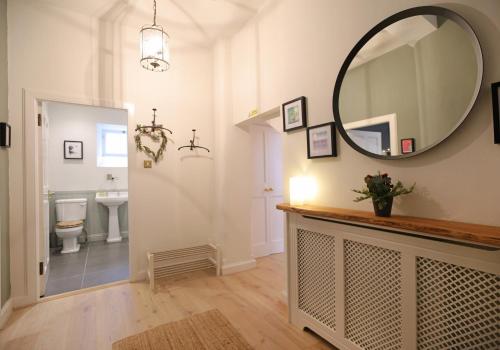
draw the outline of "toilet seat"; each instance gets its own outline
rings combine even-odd
[[[56,228],[61,229],[65,229],[78,227],[83,225],[83,221],[81,220],[77,220],[73,221],[63,221],[56,223]]]

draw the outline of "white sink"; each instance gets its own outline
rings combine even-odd
[[[128,192],[124,191],[111,191],[109,192],[100,192],[96,193],[96,202],[100,203],[107,207],[109,211],[109,224],[107,242],[109,243],[116,242],[120,242],[122,239],[120,233],[118,217],[118,207],[128,201]]]
[[[112,191],[114,192],[98,192],[96,195],[96,200],[97,202],[109,207],[110,206],[118,206],[128,201],[128,192],[122,191],[121,192],[117,191]]]

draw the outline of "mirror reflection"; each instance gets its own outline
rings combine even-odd
[[[443,16],[429,15],[421,15],[406,18],[386,27],[367,42],[352,60],[341,85],[338,105],[343,127],[350,139],[360,147],[371,154],[393,156],[418,152],[440,142],[458,127],[469,111],[476,97],[481,78],[481,57],[477,55],[476,39],[458,23]]]

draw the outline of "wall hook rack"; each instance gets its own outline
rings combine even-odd
[[[171,130],[163,127],[163,125],[159,124],[160,125],[156,125],[156,113],[157,109],[155,108],[153,108],[153,120],[151,125],[147,126],[137,125],[135,131],[141,130],[145,130],[150,129],[152,133],[153,132],[157,130],[165,130],[169,132],[171,134],[173,134]]]
[[[195,149],[196,148],[200,148],[206,150],[207,152],[211,152],[210,151],[208,148],[201,146],[195,145],[195,137],[196,129],[192,129],[193,133],[193,138],[189,141],[190,143],[190,145],[187,145],[179,147],[178,150],[180,150],[183,148],[189,148],[191,151]]]

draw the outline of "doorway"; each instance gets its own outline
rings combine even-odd
[[[38,105],[39,121],[37,130],[39,201],[37,224],[39,235],[38,255],[40,268],[39,287],[39,298],[129,279],[128,206],[128,110],[41,100]]]
[[[252,167],[253,171],[252,180],[251,229],[252,257],[260,257],[277,253],[282,253],[284,250],[284,217],[283,212],[276,209],[276,205],[283,202],[283,144],[281,134],[272,127],[266,123],[260,124],[253,124],[249,126],[252,145]]]

